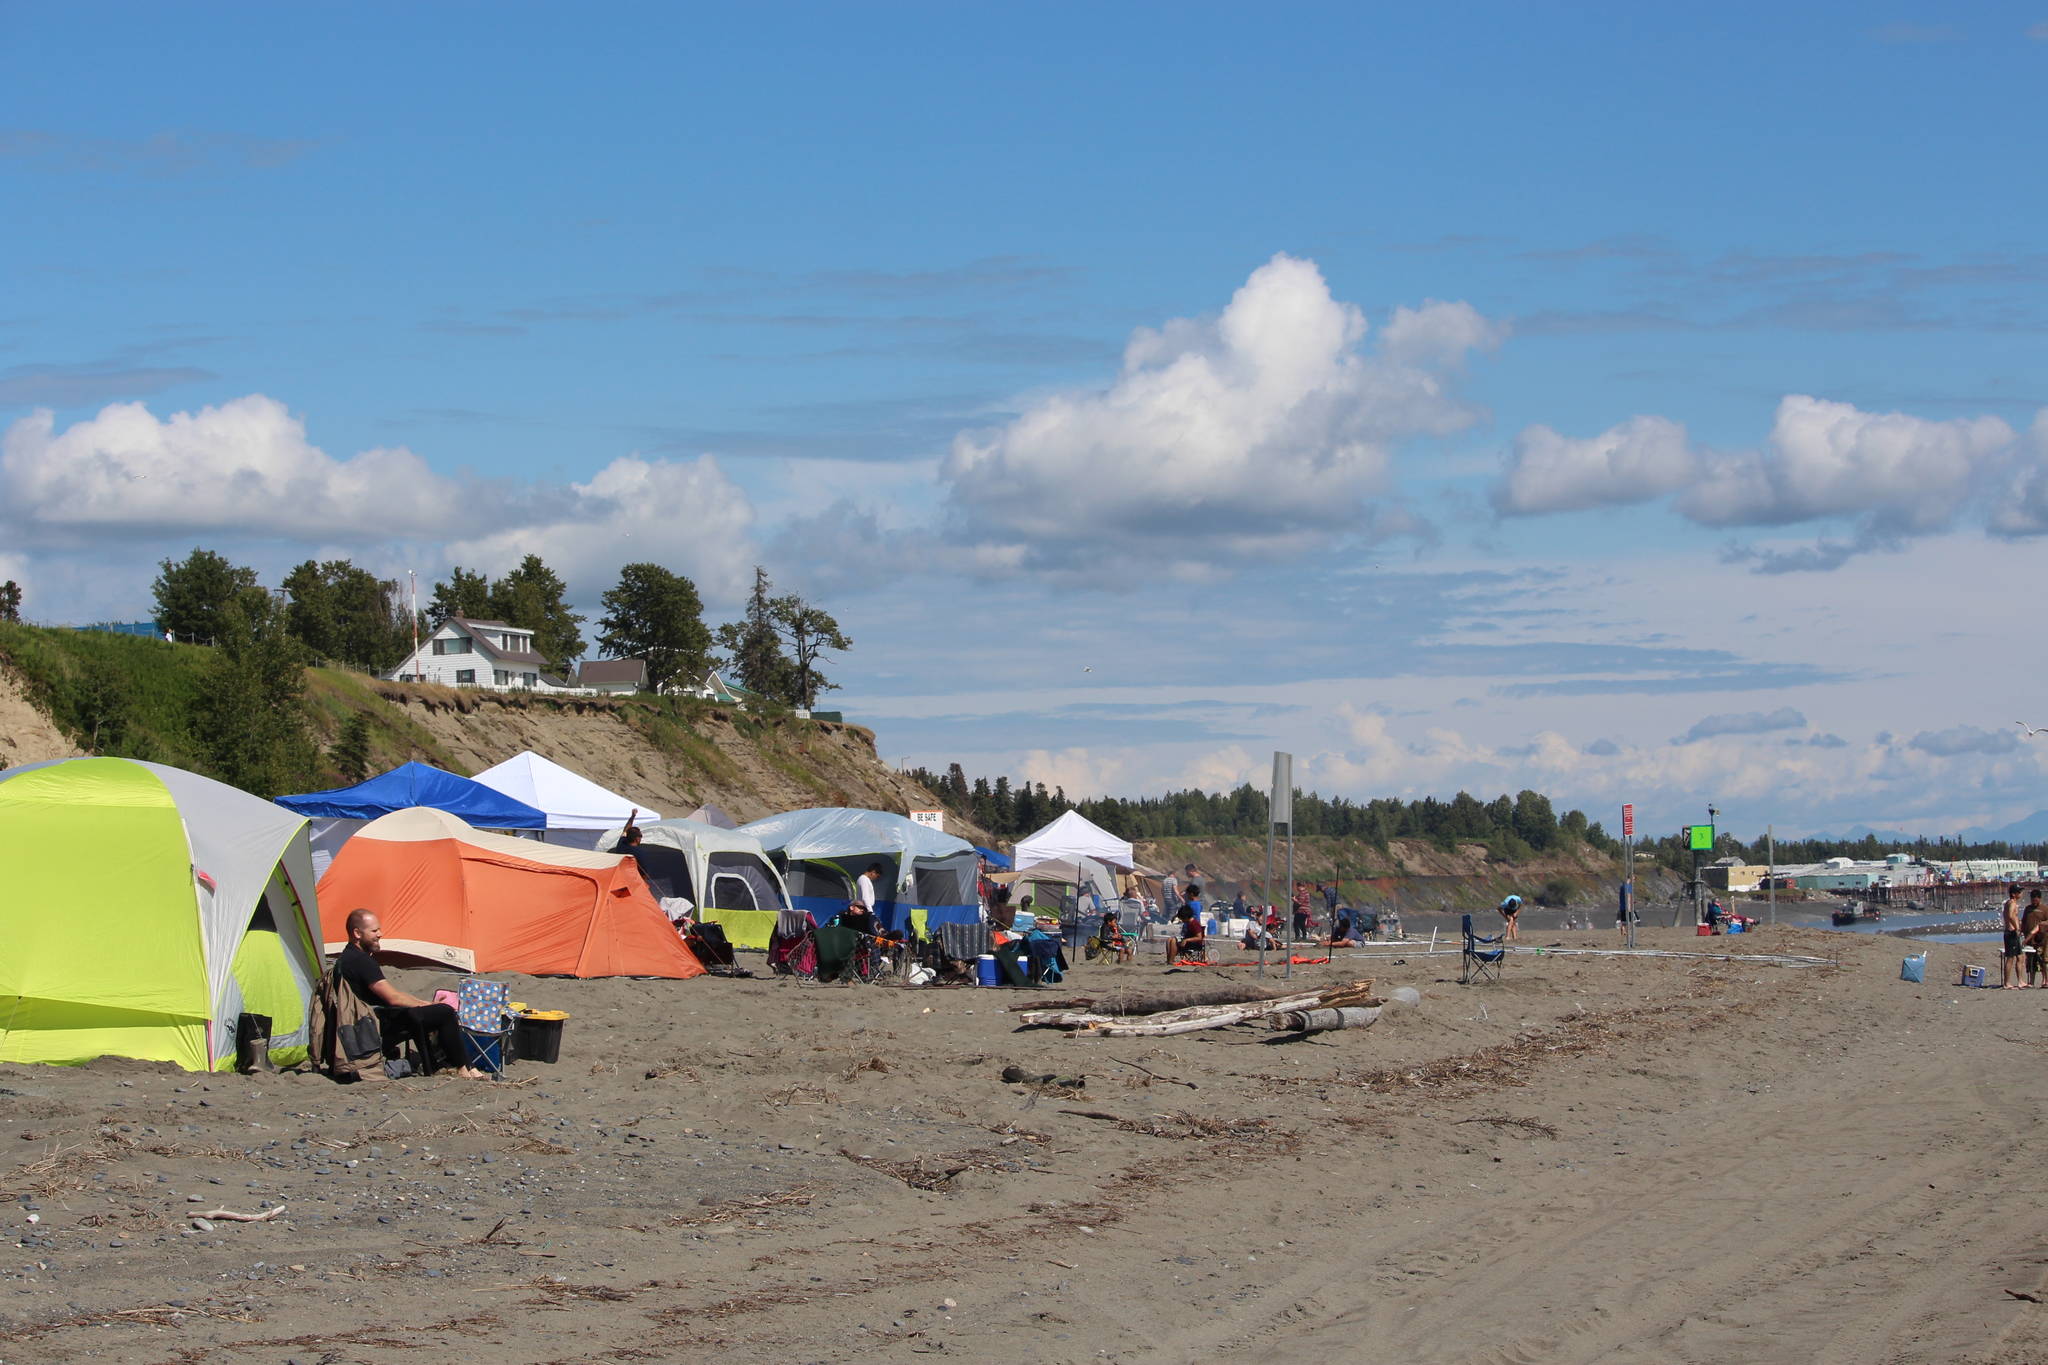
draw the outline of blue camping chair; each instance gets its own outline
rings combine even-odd
[[[1507,951],[1502,945],[1506,930],[1493,936],[1481,936],[1474,932],[1471,914],[1465,914],[1462,918],[1463,947],[1462,951],[1460,984],[1471,984],[1490,980],[1498,985],[1500,978],[1500,968]]]

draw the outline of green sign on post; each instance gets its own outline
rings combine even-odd
[[[1711,852],[1715,845],[1715,828],[1711,825],[1695,825],[1687,827],[1689,851],[1702,852]]]

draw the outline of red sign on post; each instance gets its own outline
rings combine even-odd
[[[1622,805],[1622,824],[1624,837],[1633,837],[1633,803]]]

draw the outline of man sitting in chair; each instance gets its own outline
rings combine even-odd
[[[438,1050],[440,1067],[452,1067],[459,1076],[471,1079],[487,1079],[485,1072],[463,1065],[463,1047],[455,1007],[428,1002],[396,988],[386,978],[374,955],[381,946],[381,924],[375,913],[363,907],[351,911],[346,920],[348,943],[336,960],[335,971],[363,1003],[376,1007],[387,1055],[395,1055],[397,1044],[408,1035],[419,1040],[423,1059],[432,1067]]]

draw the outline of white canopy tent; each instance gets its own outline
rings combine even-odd
[[[549,843],[592,849],[610,846],[601,841],[607,832],[621,828],[629,819],[643,826],[661,818],[657,811],[612,792],[529,749],[476,775],[472,780],[542,811],[547,816],[546,839]]]
[[[1055,861],[1072,861],[1087,858],[1122,871],[1131,871],[1135,863],[1132,843],[1108,833],[1075,811],[1068,811],[1049,824],[1018,842],[1013,853],[1013,866],[1022,873],[1036,864]]]

